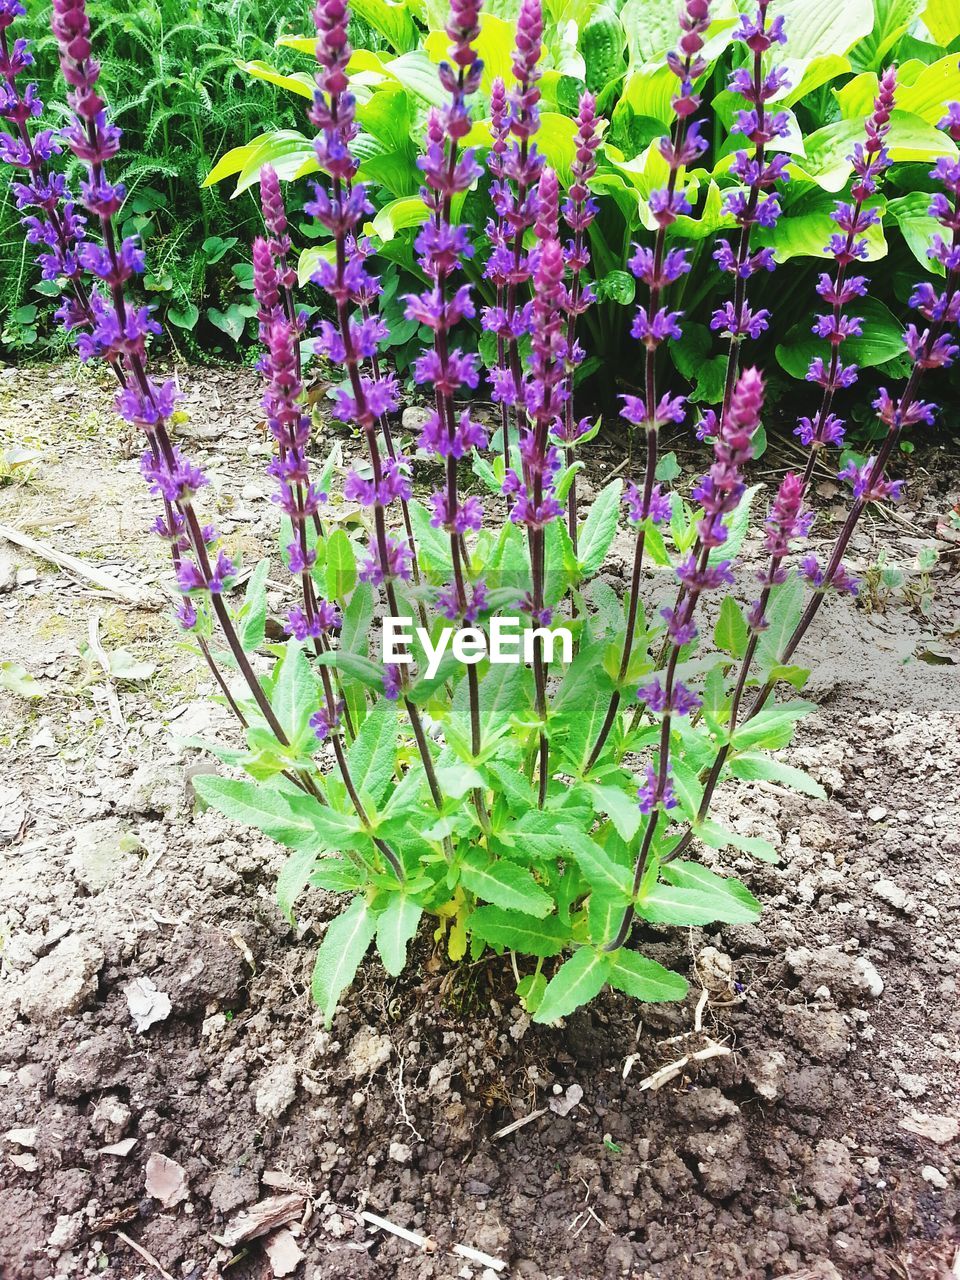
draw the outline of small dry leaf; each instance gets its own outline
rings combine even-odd
[[[941,1145],[946,1145],[955,1140],[960,1134],[960,1120],[955,1117],[932,1114],[914,1113],[901,1119],[899,1123],[900,1127],[912,1133]]]
[[[17,1128],[9,1130],[4,1134],[4,1138],[14,1144],[21,1147],[31,1148],[36,1145],[37,1135],[38,1130],[34,1127],[28,1128]]]
[[[574,1083],[569,1086],[564,1095],[552,1098],[548,1103],[550,1110],[562,1118],[567,1116],[580,1102],[583,1097],[583,1088],[578,1084]]]
[[[123,990],[138,1033],[143,1033],[154,1023],[165,1020],[173,1010],[169,996],[164,992],[159,991],[151,979],[143,976],[130,982]]]
[[[127,1156],[132,1150],[139,1140],[134,1137],[130,1137],[104,1147],[99,1150],[98,1154],[103,1155],[113,1155],[123,1157]]]
[[[248,1209],[242,1210],[226,1225],[222,1235],[213,1237],[217,1243],[230,1247],[268,1234],[300,1217],[306,1204],[306,1198],[303,1194],[292,1193],[269,1197]]]
[[[162,1154],[154,1152],[147,1160],[145,1184],[148,1195],[159,1201],[163,1208],[171,1208],[186,1198],[188,1194],[188,1185],[185,1171],[177,1162]]]
[[[273,1276],[279,1279],[293,1274],[305,1256],[289,1228],[283,1228],[269,1237],[264,1244],[264,1249],[271,1266]]]
[[[38,1168],[38,1159],[32,1152],[25,1152],[20,1154],[13,1154],[8,1157],[11,1163],[25,1172],[35,1172]]]

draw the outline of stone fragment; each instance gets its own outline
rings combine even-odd
[[[98,946],[88,939],[74,935],[63,940],[47,955],[38,960],[28,972],[19,990],[20,1013],[31,1022],[54,1026],[64,1018],[80,1012],[97,992],[97,976],[104,961],[104,954]]]

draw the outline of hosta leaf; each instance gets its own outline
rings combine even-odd
[[[467,920],[469,930],[491,945],[516,951],[521,954],[544,958],[557,955],[569,940],[571,930],[556,916],[548,916],[542,919],[514,911],[505,910],[495,906],[483,906],[474,911]]]
[[[330,1027],[339,998],[352,982],[377,929],[377,920],[362,897],[356,897],[348,909],[329,924],[318,951],[312,977],[312,989],[313,999],[323,1014],[326,1026]]]
[[[566,1016],[595,997],[605,984],[610,968],[610,958],[590,947],[582,946],[562,965],[548,984],[534,1018],[536,1023],[549,1023]]]
[[[634,998],[649,1002],[682,1000],[687,993],[688,984],[682,976],[667,969],[656,962],[633,951],[621,949],[612,954],[607,979],[611,986]]]

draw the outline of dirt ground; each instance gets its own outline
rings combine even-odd
[[[183,739],[234,732],[203,668],[177,648],[165,604],[128,605],[0,539],[0,664],[0,816],[0,1273],[5,1280],[66,1276],[337,1280],[492,1280],[671,1280],[792,1276],[809,1280],[945,1280],[960,1273],[960,1103],[957,1096],[960,893],[960,558],[956,544],[934,543],[937,524],[960,490],[960,449],[928,444],[908,460],[912,492],[893,523],[870,519],[852,549],[862,571],[886,544],[891,565],[911,566],[923,546],[941,549],[926,617],[912,593],[875,586],[857,606],[832,602],[805,643],[818,710],[784,758],[807,768],[830,793],[822,803],[764,784],[736,783],[717,800],[726,823],[777,842],[780,865],[724,857],[766,904],[759,926],[644,931],[643,950],[691,977],[685,1005],[645,1007],[609,993],[558,1028],[533,1027],[516,1002],[506,962],[484,960],[454,978],[422,937],[408,974],[393,981],[371,957],[328,1032],[308,996],[315,947],[335,904],[319,891],[305,897],[294,931],[273,904],[279,847],[194,805],[191,776],[214,766]],[[155,513],[110,412],[107,384],[67,366],[0,373],[0,440],[37,450],[30,475],[0,488],[0,521],[76,555],[120,581],[158,596],[167,574],[164,546],[142,534]],[[205,506],[249,562],[275,545],[255,377],[196,370],[186,378],[188,444],[214,478]],[[837,493],[822,481],[815,543],[830,534]],[[756,466],[769,484],[792,460],[781,443]],[[429,1240],[423,1248],[360,1219],[364,1210]],[[600,446],[588,473],[597,485],[620,458]],[[642,1087],[653,1072],[690,1058],[660,1089]],[[605,570],[622,586],[621,547]],[[137,1030],[136,1001],[155,1022]],[[118,674],[107,681],[97,649]]]

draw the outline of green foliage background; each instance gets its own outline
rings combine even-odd
[[[305,0],[274,0],[272,9],[244,0],[199,0],[186,10],[173,0],[90,0],[109,93],[124,130],[129,222],[145,236],[151,273],[147,282],[166,314],[174,341],[192,334],[192,349],[237,356],[254,334],[248,245],[261,224],[253,197],[261,165],[272,162],[286,181],[304,282],[326,247],[316,228],[297,214],[316,166],[305,112],[312,91],[313,39]],[[830,211],[849,183],[848,155],[870,108],[878,70],[895,60],[901,84],[890,142],[894,165],[877,204],[884,220],[871,236],[872,285],[866,337],[850,341],[848,355],[883,378],[896,377],[902,360],[901,319],[913,280],[930,266],[924,252],[934,225],[925,212],[931,160],[954,146],[936,127],[947,101],[960,97],[960,5],[946,0],[773,0],[787,20],[788,44],[774,53],[790,67],[792,86],[776,105],[790,109],[796,126],[785,145],[796,161],[773,242],[781,269],[751,283],[752,302],[773,311],[772,329],[752,350],[774,379],[772,392],[798,391],[809,359],[821,346],[808,331],[816,300],[813,287],[832,230]],[[546,0],[542,125],[538,144],[563,180],[568,180],[577,100],[585,86],[596,92],[606,127],[594,192],[602,209],[590,233],[599,304],[585,316],[582,336],[589,355],[580,375],[631,364],[629,244],[652,230],[645,197],[662,181],[664,166],[655,142],[669,124],[673,80],[662,58],[675,41],[677,0]],[[404,372],[420,338],[398,300],[418,275],[412,241],[422,216],[416,163],[426,111],[441,99],[435,64],[445,55],[444,0],[354,0],[352,72],[361,130],[357,148],[376,211],[368,226],[385,276],[384,306],[396,365]],[[739,10],[751,8],[750,0],[714,0],[703,98],[712,111],[710,150],[686,181],[695,212],[671,231],[694,246],[694,271],[681,283],[676,304],[686,312],[685,337],[669,356],[696,401],[718,399],[724,360],[707,326],[728,289],[710,257],[717,234],[732,224],[721,208],[737,137],[728,132],[739,103],[723,86],[743,47],[730,43]],[[9,345],[36,339],[34,277],[7,199],[0,212],[0,294]],[[471,140],[481,151],[489,140],[487,95],[494,74],[508,79],[518,0],[487,0],[479,43],[486,68]],[[29,0],[43,95],[57,101],[55,52],[45,32],[49,6]],[[475,230],[474,284],[485,294],[483,227],[491,211],[486,182],[466,197],[460,214]]]

